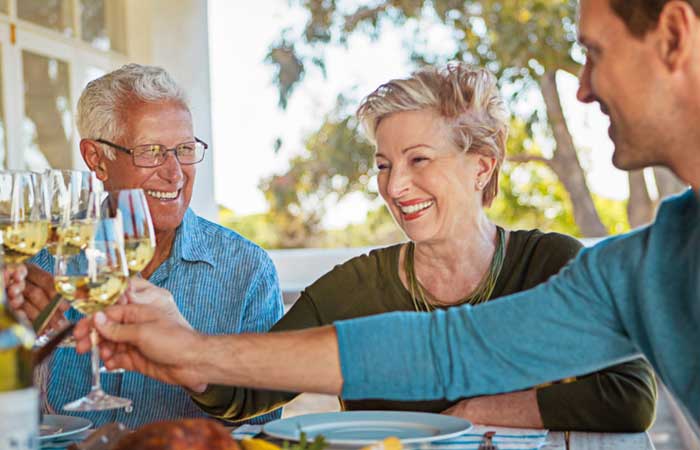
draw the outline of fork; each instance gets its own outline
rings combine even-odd
[[[497,433],[493,431],[489,431],[485,433],[484,433],[482,442],[479,446],[477,450],[498,450],[498,447],[494,444],[492,440],[494,435]]]

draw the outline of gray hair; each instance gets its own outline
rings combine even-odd
[[[375,137],[377,128],[383,119],[393,113],[420,110],[434,110],[444,119],[450,131],[450,138],[456,146],[466,152],[472,152],[496,158],[496,165],[494,172],[484,190],[482,199],[484,205],[490,205],[498,191],[498,173],[505,156],[506,144],[510,115],[507,107],[500,94],[495,76],[486,69],[455,62],[440,68],[427,66],[415,72],[409,78],[392,80],[380,86],[363,100],[356,114],[363,126],[370,141],[376,144]]]
[[[97,79],[90,81],[82,93],[78,102],[77,111],[77,125],[80,136],[87,139],[102,139],[114,141],[122,137],[124,130],[123,125],[125,111],[129,104],[135,102],[160,102],[169,101],[178,102],[188,109],[188,100],[184,91],[164,69],[159,67],[135,64],[128,64]],[[103,145],[102,147],[106,156],[111,159],[115,158],[114,149]]]

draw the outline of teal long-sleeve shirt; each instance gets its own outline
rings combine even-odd
[[[608,239],[584,251],[555,277],[533,289],[475,307],[466,306],[430,313],[392,313],[335,323],[344,382],[342,394],[346,399],[380,398],[406,400],[451,399],[519,390],[549,381],[588,373],[644,355],[696,421],[700,420],[700,203],[696,193],[691,190],[663,203],[654,224],[624,235]]]

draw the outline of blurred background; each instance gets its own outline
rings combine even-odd
[[[83,168],[73,116],[78,97],[88,81],[128,62],[159,65],[170,71],[190,95],[197,136],[211,144],[211,151],[199,166],[192,206],[199,214],[231,228],[270,250],[278,269],[286,301],[292,303],[301,289],[335,264],[372,248],[404,239],[377,195],[372,146],[363,138],[353,115],[360,99],[389,78],[402,77],[423,64],[462,60],[485,66],[496,74],[513,113],[507,160],[501,173],[501,191],[489,213],[502,226],[564,232],[589,241],[649,223],[660,200],[684,188],[666,169],[657,168],[626,174],[611,166],[612,145],[607,136],[608,122],[596,106],[576,102],[577,75],[585,56],[576,42],[576,2],[572,0],[290,0],[147,0],[0,0],[0,166],[7,168]],[[674,405],[663,400],[653,432],[658,448],[683,448],[683,428]],[[300,410],[329,407],[325,400],[313,400]]]

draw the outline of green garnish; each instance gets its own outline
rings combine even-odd
[[[290,443],[287,441],[282,442],[282,450],[323,450],[327,445],[326,441],[322,435],[317,435],[313,441],[309,441],[305,432],[301,431],[298,443]]]

